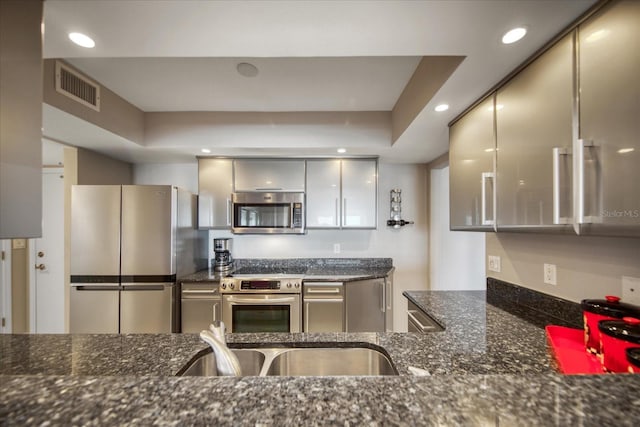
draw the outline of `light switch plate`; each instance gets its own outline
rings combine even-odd
[[[640,305],[640,278],[631,277],[627,276],[622,276],[622,300],[627,303],[636,305]]]
[[[334,254],[339,254],[341,251],[341,247],[340,243],[336,243],[332,246],[334,246],[334,251],[333,249]]]
[[[501,260],[500,256],[495,256],[489,255],[488,258],[488,267],[489,271],[497,272],[501,272]]]

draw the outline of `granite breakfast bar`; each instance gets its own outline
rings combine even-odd
[[[429,333],[229,334],[230,347],[245,347],[284,345],[305,346],[325,345],[338,346],[366,345],[384,349],[398,370],[399,376],[371,377],[175,377],[176,373],[195,355],[208,349],[195,334],[127,335],[0,335],[0,425],[120,425],[124,424],[197,425],[506,425],[637,425],[640,420],[640,379],[637,375],[564,376],[557,373],[546,346],[544,331],[537,322],[523,319],[488,303],[485,292],[427,292],[408,292],[404,294],[446,327],[444,331]],[[430,375],[416,376],[411,374],[410,367],[419,368]]]

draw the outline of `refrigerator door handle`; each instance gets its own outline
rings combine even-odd
[[[171,285],[123,285],[122,288],[123,291],[162,291],[162,290]]]
[[[89,284],[91,285],[82,285],[72,286],[72,288],[74,288],[79,291],[117,291],[121,289],[121,287],[116,285],[117,286],[101,285],[95,285]]]

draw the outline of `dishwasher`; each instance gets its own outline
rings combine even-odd
[[[344,309],[344,284],[341,282],[303,282],[303,304],[304,332],[345,332]]]
[[[425,313],[412,302],[408,300],[408,332],[416,332],[420,333],[427,332],[443,331],[444,329],[441,325]]]
[[[188,282],[182,283],[180,300],[181,332],[186,333],[197,333],[208,328],[210,324],[221,320],[221,297],[219,291],[219,284],[216,280],[211,282]]]

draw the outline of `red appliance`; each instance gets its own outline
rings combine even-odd
[[[630,348],[640,348],[640,318],[625,317],[621,320],[606,320],[599,322],[599,326],[601,345],[601,358],[603,366],[606,371],[620,373],[628,372],[629,364],[627,360],[626,350]]]
[[[581,306],[583,310],[584,328],[584,340],[587,351],[596,354],[600,354],[600,333],[598,327],[598,323],[603,320],[618,320],[624,317],[633,317],[640,318],[640,307],[633,305],[621,302],[619,297],[615,296],[606,296],[604,300],[585,299],[581,301]]]
[[[628,348],[626,351],[626,355],[628,363],[628,372],[633,373],[640,373],[640,348]]]

